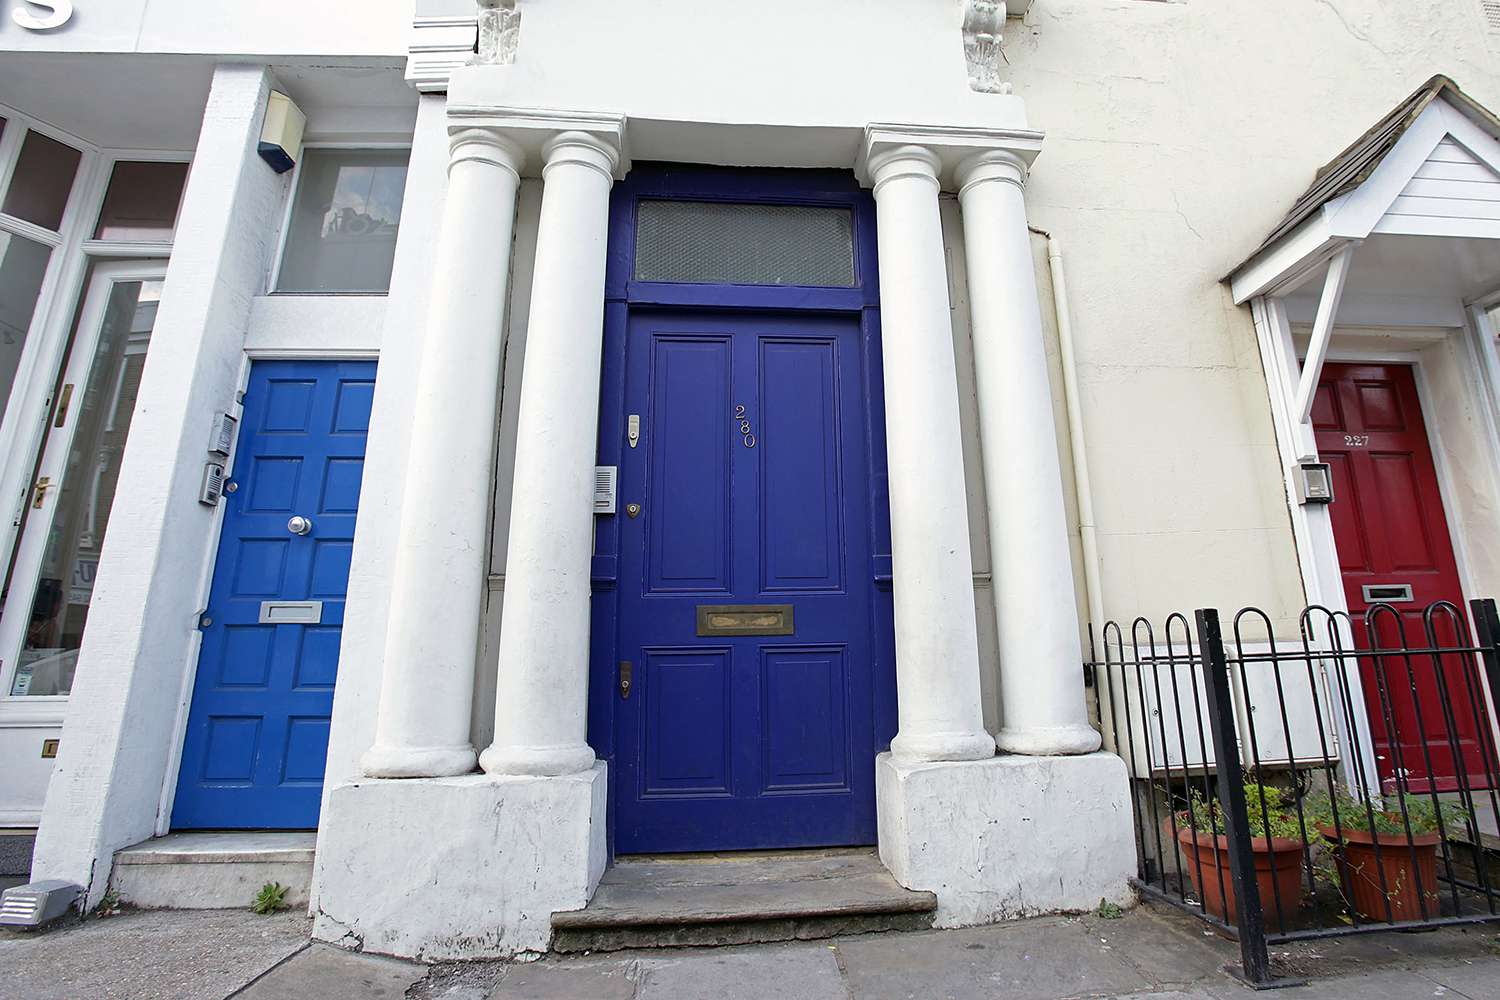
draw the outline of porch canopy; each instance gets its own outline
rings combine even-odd
[[[1355,347],[1362,331],[1407,331],[1377,338],[1384,348],[1409,348],[1442,331],[1462,331],[1474,339],[1478,375],[1492,402],[1500,377],[1489,313],[1500,291],[1500,118],[1465,94],[1450,78],[1434,76],[1319,172],[1311,186],[1250,257],[1226,277],[1236,303],[1253,306],[1284,455],[1291,461],[1316,459],[1310,416],[1323,365],[1336,338]]]

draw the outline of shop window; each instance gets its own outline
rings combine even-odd
[[[44,245],[0,230],[0,413],[4,410],[10,395],[36,307],[50,257],[50,249]]]
[[[402,206],[409,153],[405,150],[307,150],[302,163],[277,284],[278,292],[305,293],[382,293],[388,291]]]
[[[32,130],[26,134],[14,172],[0,212],[54,231],[60,227],[81,159],[79,151]]]
[[[638,208],[635,280],[657,282],[852,287],[855,283],[852,217],[848,209],[789,205],[643,200]]]
[[[177,162],[133,162],[121,161],[114,166],[93,238],[104,241],[165,243],[172,240],[188,172],[188,164]]]

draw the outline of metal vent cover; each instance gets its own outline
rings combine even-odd
[[[1500,0],[1481,0],[1481,10],[1485,18],[1486,26],[1491,32],[1500,33]]]

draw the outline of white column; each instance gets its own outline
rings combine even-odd
[[[465,128],[453,134],[448,188],[439,238],[415,399],[388,623],[384,669],[375,745],[361,758],[362,769],[372,777],[409,777],[463,774],[474,769],[476,752],[470,742],[471,702],[485,577],[496,411],[500,386],[504,315],[519,174],[524,158],[520,148],[495,129]]]
[[[593,538],[592,485],[596,456],[609,198],[619,153],[608,141],[580,132],[568,132],[549,140],[542,150],[546,161],[518,421],[518,438],[499,654],[494,743],[480,757],[487,773],[560,776],[592,768],[596,758],[585,740],[590,621],[590,575]]]
[[[1088,725],[1081,668],[1082,655],[1052,398],[1023,192],[1027,171],[1024,160],[1005,150],[990,150],[969,158],[959,168],[985,482],[999,640],[1002,727],[996,741],[1001,750],[1024,754],[1078,754],[1098,750],[1101,736]]]
[[[893,756],[907,761],[972,760],[994,756],[994,743],[983,727],[977,633],[955,363],[938,200],[939,157],[922,146],[901,146],[872,156],[869,165],[876,203],[881,282],[883,356],[893,560],[899,732],[892,744]]]

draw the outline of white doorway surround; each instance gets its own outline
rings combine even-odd
[[[884,93],[857,95],[831,120],[809,129],[773,105],[743,110],[757,126],[685,116],[675,84],[647,73],[622,76],[614,97],[633,114],[535,110],[570,103],[504,66],[458,68],[447,81],[446,128],[416,140],[448,145],[449,177],[419,364],[404,392],[412,413],[390,623],[383,643],[380,705],[362,719],[335,714],[334,726],[368,727],[375,737],[358,776],[330,779],[316,860],[315,937],[428,960],[545,951],[555,912],[582,909],[607,865],[606,769],[586,743],[592,479],[598,423],[604,264],[610,185],[637,159],[851,169],[874,190],[881,255],[899,733],[876,765],[880,857],[905,887],[937,893],[937,926],[956,926],[1128,900],[1135,862],[1125,768],[1087,724],[1077,618],[1048,377],[1022,190],[1043,138],[1027,127],[1020,99],[991,93],[919,110]],[[487,534],[482,512],[495,464],[495,418],[518,181],[541,175],[542,195],[528,316],[493,738],[475,774],[469,717]],[[985,459],[1005,508],[990,521],[1002,636],[1002,734],[984,729],[955,364],[938,202],[941,191],[959,191],[969,223],[968,268],[994,292],[972,298]],[[546,47],[552,12],[528,8],[527,43]],[[905,106],[922,125],[882,124],[877,110]],[[371,672],[345,648],[340,686]],[[459,497],[439,469],[468,469]]]
[[[1490,312],[1500,293],[1500,120],[1440,75],[1427,83],[1330,165],[1260,248],[1227,278],[1236,302],[1251,305],[1286,482],[1285,486],[1308,602],[1341,614],[1348,609],[1329,505],[1299,502],[1301,466],[1319,461],[1310,414],[1324,364],[1331,360],[1411,364],[1415,372],[1466,598],[1491,597],[1500,587],[1500,563],[1491,556],[1488,541],[1500,527],[1487,511],[1465,506],[1465,497],[1492,497],[1500,487],[1500,359]],[[1338,672],[1356,704],[1364,704],[1357,670]],[[1367,718],[1356,712],[1359,745],[1370,748]],[[1357,787],[1357,761],[1343,760],[1346,780]],[[1365,760],[1362,773],[1375,775],[1373,758]]]

